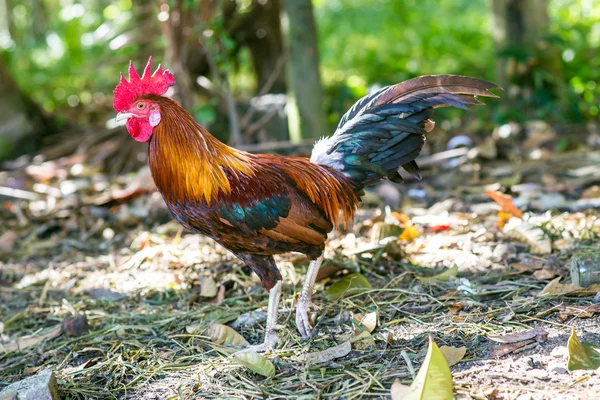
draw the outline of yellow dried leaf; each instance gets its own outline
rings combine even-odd
[[[410,223],[410,217],[405,214],[397,212],[391,212],[391,216],[398,221],[405,225],[411,224]]]
[[[551,296],[556,296],[568,294],[597,294],[600,290],[600,284],[593,284],[586,288],[580,287],[573,283],[565,284],[558,283],[562,277],[557,277],[546,285],[539,294],[538,296],[541,297],[546,295]]]
[[[371,312],[363,316],[362,314],[355,314],[353,319],[367,331],[371,334],[373,332],[377,325],[377,312]]]
[[[489,196],[493,200],[501,207],[501,211],[516,217],[522,217],[522,213],[520,209],[514,205],[512,196],[502,193],[498,191],[486,191],[485,194]]]
[[[211,338],[213,342],[227,346],[234,346],[249,345],[246,339],[240,334],[230,327],[222,324],[215,324],[210,325],[202,334]]]
[[[440,350],[444,356],[447,362],[449,367],[453,366],[462,360],[466,354],[466,347],[463,346],[458,348],[456,347],[444,346],[440,346]]]
[[[568,369],[569,371],[578,370],[595,370],[600,368],[600,354],[591,344],[581,343],[578,339],[574,328],[568,341],[568,350],[569,354]]]
[[[400,234],[399,238],[400,240],[409,241],[409,242],[419,237],[421,234],[418,229],[414,226],[413,225],[409,225],[404,228],[404,231]]]
[[[203,297],[212,298],[216,296],[218,292],[218,287],[216,281],[211,277],[200,277],[200,296]]]

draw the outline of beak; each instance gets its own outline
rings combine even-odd
[[[131,113],[118,113],[115,119],[115,122],[119,122],[125,120],[126,120],[133,116],[133,114]]]

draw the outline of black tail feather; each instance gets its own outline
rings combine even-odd
[[[353,181],[358,194],[364,187],[375,183],[384,177],[396,182],[403,181],[397,170],[403,168],[416,179],[421,179],[421,173],[415,159],[419,154],[425,142],[425,134],[433,129],[434,123],[429,119],[435,108],[450,106],[468,110],[468,105],[484,104],[475,96],[499,97],[488,90],[498,88],[495,84],[474,78],[448,75],[418,77],[380,90],[359,100],[342,118],[333,136],[320,141],[315,145],[311,160],[340,170]]]

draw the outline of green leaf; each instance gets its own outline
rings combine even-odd
[[[579,342],[574,328],[568,342],[568,354],[569,352],[568,367],[568,371],[579,370],[595,370],[600,367],[600,354],[592,345]]]
[[[449,280],[450,277],[456,277],[458,273],[458,268],[456,264],[455,263],[452,267],[446,270],[439,274],[433,276],[427,277],[418,277],[418,279],[422,282],[427,283],[431,283],[437,281],[445,281]]]
[[[445,357],[430,336],[428,351],[424,361],[419,371],[408,392],[401,398],[404,400],[450,400],[454,399],[452,377]]]
[[[233,357],[236,361],[249,369],[254,372],[265,377],[269,378],[274,376],[276,371],[274,366],[272,362],[268,360],[261,355],[257,353],[248,351],[235,354]]]
[[[353,273],[342,278],[331,285],[325,292],[325,298],[330,301],[338,299],[344,295],[348,296],[362,292],[372,288],[371,284],[368,281],[362,274],[357,273]]]

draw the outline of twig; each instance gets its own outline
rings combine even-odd
[[[262,96],[269,92],[276,80],[280,75],[284,65],[284,58],[280,57],[277,62],[269,77],[259,92],[257,96]],[[240,120],[240,127],[243,129],[249,124],[252,117],[257,110],[255,107],[250,107],[248,110]]]
[[[444,151],[427,156],[421,157],[417,159],[417,162],[420,167],[425,167],[437,165],[441,164],[447,161],[447,160],[463,156],[469,152],[469,148],[458,148],[455,149]]]
[[[278,109],[274,108],[270,110],[269,111],[269,112],[264,115],[257,121],[251,125],[245,130],[244,135],[247,137],[249,137],[264,126],[265,125],[273,118],[278,111]]]
[[[275,142],[252,144],[237,146],[238,149],[254,153],[259,153],[270,152],[280,150],[296,150],[300,148],[313,146],[314,142],[314,139],[306,139],[299,142],[293,142],[289,141]]]
[[[36,193],[24,190],[7,187],[0,187],[0,196],[12,197],[13,198],[32,201],[39,200],[40,196]]]

